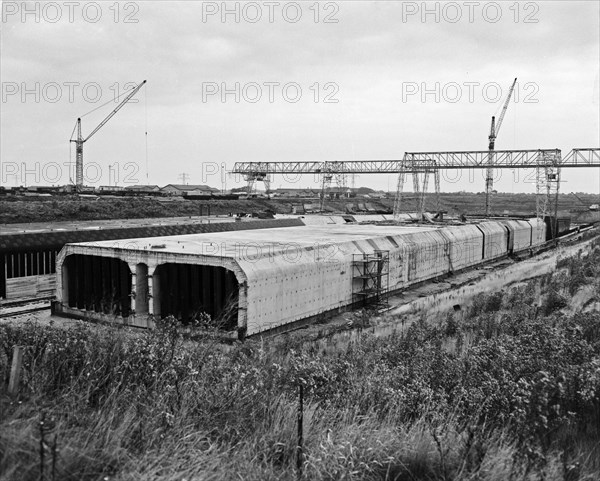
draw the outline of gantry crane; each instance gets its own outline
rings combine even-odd
[[[485,191],[486,195],[485,204],[485,210],[486,216],[489,216],[491,212],[490,198],[493,188],[493,176],[495,141],[499,132],[509,103],[517,80],[517,78],[515,78],[511,86],[506,100],[504,104],[500,115],[497,122],[495,120],[495,116],[492,116],[490,133],[488,138],[489,142],[488,150],[489,148],[488,165],[486,175],[486,185]]]
[[[571,195],[573,195],[581,204],[585,209],[583,210],[585,211],[589,210],[589,204],[583,201],[576,193],[572,192],[571,191]]]
[[[77,133],[77,139],[70,139],[70,142],[75,142],[76,146],[76,189],[79,191],[83,186],[83,144],[87,141],[101,128],[138,92],[146,82],[145,80],[134,88],[116,108],[85,138],[83,138],[81,130],[81,117],[77,119],[76,127]]]

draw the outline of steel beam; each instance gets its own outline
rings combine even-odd
[[[284,174],[353,174],[402,173],[406,162],[420,162],[423,168],[450,169],[480,168],[488,169],[489,151],[485,151],[419,152],[405,152],[403,159],[393,160],[333,161],[270,162],[236,162],[231,174],[253,175]],[[573,149],[566,157],[562,158],[560,149],[510,150],[494,150],[494,168],[538,168],[540,157],[549,157],[556,158],[561,168],[574,167],[600,167],[600,148],[585,148],[583,149]]]
[[[600,148],[575,148],[565,156],[561,163],[561,167],[573,167],[577,166],[584,167],[600,166]]]

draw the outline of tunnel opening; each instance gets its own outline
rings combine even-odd
[[[154,299],[159,301],[158,305],[155,304],[155,314],[165,317],[171,315],[186,324],[196,321],[206,322],[209,326],[228,331],[237,330],[238,304],[239,286],[234,273],[222,267],[215,266],[166,263],[158,266],[154,275],[154,284],[155,288]],[[209,319],[202,315],[207,313]]]
[[[93,312],[126,317],[130,315],[131,309],[132,275],[127,263],[117,258],[88,255],[74,254],[66,257],[63,267],[63,300],[69,307]]]
[[[0,299],[2,299],[6,298],[6,277],[7,279],[6,268],[5,256],[4,254],[0,254]]]

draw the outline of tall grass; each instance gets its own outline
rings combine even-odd
[[[301,384],[305,393],[303,479],[414,480],[599,479],[600,463],[600,314],[565,311],[549,299],[550,291],[567,298],[575,275],[579,288],[599,282],[600,250],[589,258],[571,262],[568,275],[546,279],[540,304],[531,300],[540,286],[533,283],[500,294],[482,295],[465,315],[454,313],[433,324],[418,321],[401,334],[382,339],[365,335],[333,355],[323,355],[309,345],[292,349],[276,340],[269,344],[250,341],[227,348],[207,339],[190,342],[171,318],[147,332],[100,328],[79,322],[63,329],[31,322],[0,325],[0,374],[6,384],[13,345],[26,345],[22,387],[18,398],[0,395],[0,480],[133,480],[295,480],[297,390]]]

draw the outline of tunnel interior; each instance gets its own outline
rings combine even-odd
[[[213,266],[167,263],[158,266],[154,274],[155,300],[158,295],[159,308],[154,311],[162,317],[172,315],[183,322],[187,323],[201,318],[200,314],[205,313],[210,316],[210,325],[228,331],[237,329],[238,299],[238,283],[234,273],[222,267]]]
[[[6,270],[5,254],[0,254],[0,299],[4,299],[6,296],[6,277],[7,279]]]
[[[132,276],[128,264],[118,258],[75,254],[67,256],[63,265],[63,301],[67,303],[69,307],[100,313],[115,315],[126,317],[130,315],[131,299],[131,290]]]

